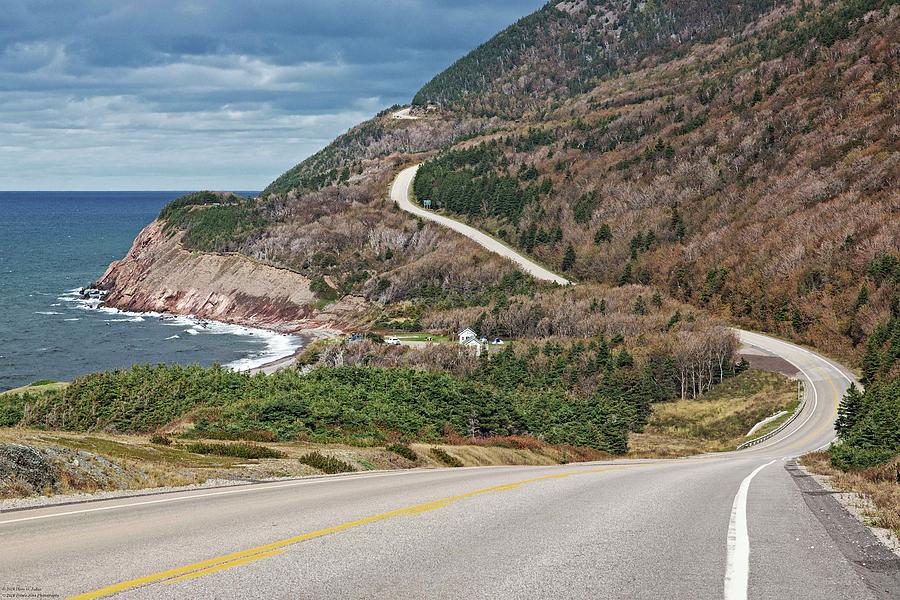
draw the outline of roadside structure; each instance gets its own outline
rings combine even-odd
[[[464,344],[467,349],[473,350],[476,356],[480,356],[482,351],[483,345],[477,338],[473,338]]]
[[[458,333],[458,340],[461,345],[467,345],[470,341],[478,339],[478,335],[472,328],[466,327]]]

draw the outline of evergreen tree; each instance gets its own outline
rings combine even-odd
[[[868,287],[864,282],[859,291],[856,301],[854,305],[854,310],[859,310],[863,306],[867,305],[869,301],[869,292]]]
[[[835,429],[839,437],[844,438],[858,421],[862,409],[863,399],[863,393],[853,383],[841,400],[838,410],[838,415],[835,424]]]
[[[670,227],[674,234],[676,240],[681,241],[684,239],[686,231],[685,225],[678,209],[677,203],[672,206],[671,212]]]
[[[655,291],[651,299],[651,302],[655,308],[662,308],[662,298],[661,294],[657,291]]]
[[[862,370],[862,382],[867,384],[875,380],[881,368],[882,358],[877,340],[873,335],[867,344],[866,352],[863,357],[861,366]]]
[[[619,368],[630,368],[634,366],[634,359],[626,349],[622,348],[618,355],[616,359],[616,366]]]
[[[595,234],[594,240],[595,244],[600,245],[598,244],[611,242],[612,238],[611,230],[608,224],[604,223],[603,222]]]
[[[574,265],[576,260],[576,254],[574,248],[570,242],[567,247],[564,255],[561,267],[563,271],[567,271],[571,269]]]
[[[681,313],[677,309],[668,322],[666,326],[667,331],[671,330],[681,319]]]
[[[638,295],[636,299],[634,304],[633,309],[634,314],[639,315],[646,315],[647,311],[645,302],[642,295]]]
[[[622,273],[618,279],[618,285],[622,286],[633,282],[632,265],[631,261],[627,261],[625,265],[624,269]]]

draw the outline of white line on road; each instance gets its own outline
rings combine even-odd
[[[280,483],[235,486],[229,489],[181,496],[174,496],[128,503],[102,506],[15,518],[0,521],[0,525],[68,516],[72,515],[130,508],[140,506],[160,504],[220,496],[301,486],[326,482],[345,481],[353,481],[364,479],[420,473],[424,471],[407,470],[409,471],[396,471],[363,475],[353,475],[333,477],[320,477]],[[117,499],[112,497],[111,501]]]
[[[750,550],[747,523],[747,496],[751,480],[765,467],[775,462],[774,458],[772,461],[758,467],[742,481],[733,503],[727,538],[727,562],[724,583],[724,600],[746,600],[748,595],[749,561]]]

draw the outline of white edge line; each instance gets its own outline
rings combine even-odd
[[[399,470],[367,474],[347,474],[342,476],[318,477],[279,483],[275,482],[252,485],[241,485],[222,490],[200,493],[192,493],[188,491],[189,495],[174,496],[107,506],[102,506],[2,520],[1,525],[97,512],[130,508],[141,506],[160,504],[256,491],[262,491],[331,482],[355,481],[362,479],[420,474],[449,473],[461,473],[466,471],[492,469],[511,470],[542,467],[549,468],[567,465],[543,465],[534,467],[523,465],[490,465],[455,468],[421,469]],[[581,463],[570,463],[570,466],[614,465],[623,464],[642,464],[638,462],[597,461],[590,461]],[[28,511],[54,508],[50,505],[30,507]],[[109,502],[129,498],[125,497],[98,500],[95,502]],[[648,464],[653,464],[652,459]]]
[[[762,449],[769,448],[786,440],[802,429],[806,424],[814,415],[818,405],[817,398],[818,394],[814,383],[809,374],[797,364],[784,356],[778,356],[795,367],[803,376],[808,382],[809,386],[812,390],[813,404],[812,409],[802,423],[801,423],[789,433],[783,437],[773,438],[768,445],[766,442],[747,448],[755,451]],[[803,350],[797,346],[771,337],[742,330],[737,330],[741,332],[759,336],[783,344]],[[754,346],[761,350],[768,351],[765,347]],[[747,344],[753,346],[752,342]]]
[[[151,504],[165,504],[171,502],[178,502],[200,498],[208,498],[212,496],[224,496],[232,494],[241,494],[246,492],[272,490],[283,488],[320,483],[324,481],[346,481],[356,479],[368,479],[372,477],[384,477],[395,473],[373,473],[369,475],[358,475],[351,477],[343,477],[339,478],[323,477],[301,481],[293,481],[286,483],[281,483],[257,485],[243,485],[228,489],[185,496],[177,496],[152,500],[142,500],[138,502],[129,502],[125,504],[116,504],[112,506],[96,506],[92,508],[83,508],[63,512],[10,519],[0,521],[0,525],[7,525],[11,523],[20,523],[24,521],[34,521],[59,517],[111,510],[116,510],[138,506],[145,506]],[[44,507],[37,507],[33,510],[39,510]],[[111,502],[117,498],[110,498]],[[405,471],[409,474],[413,471]]]
[[[774,459],[758,467],[747,476],[741,483],[733,503],[727,537],[727,553],[726,572],[724,580],[724,600],[746,600],[748,596],[749,564],[750,545],[747,524],[747,496],[751,480],[762,470],[776,461]]]

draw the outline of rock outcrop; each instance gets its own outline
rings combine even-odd
[[[323,311],[315,311],[316,296],[310,289],[310,279],[293,271],[260,263],[242,255],[191,252],[184,249],[180,243],[181,233],[164,231],[164,222],[154,221],[141,232],[124,258],[111,264],[94,286],[105,291],[104,304],[121,310],[137,312],[161,312],[194,316],[249,326],[288,332],[316,329],[344,330],[366,310],[362,299],[346,298],[329,306]]]

